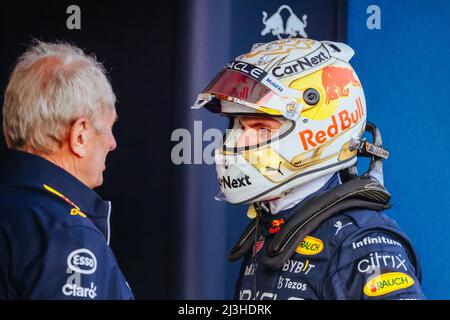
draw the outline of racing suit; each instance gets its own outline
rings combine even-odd
[[[109,246],[110,232],[109,223],[111,204],[103,200],[93,191],[63,169],[38,156],[20,151],[8,150],[0,170],[0,299],[135,299],[119,267],[115,257]]]
[[[253,299],[344,299],[425,299],[420,285],[421,273],[419,263],[411,244],[406,235],[401,231],[396,223],[381,212],[365,209],[354,209],[339,213],[325,220],[299,244],[291,258],[278,270],[268,269],[261,260],[272,239],[295,210],[295,207],[272,215],[269,208],[259,217],[260,231],[256,236],[253,248],[245,255],[236,287],[235,298],[240,300]],[[310,196],[326,191],[340,184],[339,176],[337,172],[322,188]]]

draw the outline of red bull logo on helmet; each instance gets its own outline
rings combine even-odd
[[[364,115],[364,108],[362,107],[361,98],[359,97],[355,100],[357,107],[352,113],[347,110],[340,111],[337,115],[333,114],[331,117],[331,123],[326,130],[319,130],[315,132],[309,129],[300,131],[299,134],[302,145],[305,151],[307,151],[311,148],[315,148],[325,143],[340,133],[354,126],[360,122]]]
[[[352,85],[356,87],[361,87],[360,83],[357,79],[352,69],[341,67],[328,66],[322,69],[322,83],[326,93],[326,99],[325,103],[328,104],[333,100],[348,96],[349,90],[348,85]]]

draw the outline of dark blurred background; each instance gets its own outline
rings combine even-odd
[[[177,26],[180,7],[176,1],[170,3],[129,1],[113,4],[108,1],[38,1],[25,3],[13,2],[1,6],[0,51],[0,87],[3,95],[9,75],[18,57],[26,48],[32,38],[48,41],[64,40],[75,44],[90,53],[94,53],[107,69],[118,100],[116,107],[119,117],[114,133],[119,147],[108,158],[104,179],[104,185],[97,190],[102,197],[112,201],[111,232],[111,246],[127,279],[137,298],[169,298],[176,293],[177,280],[173,275],[178,274],[178,256],[173,249],[176,245],[174,226],[177,216],[173,208],[175,194],[182,191],[171,185],[173,167],[170,157],[171,142],[170,137],[174,125],[175,69],[177,58]],[[67,15],[66,10],[70,4],[77,4],[81,10],[81,30],[69,30],[66,26]],[[4,149],[4,139],[1,139],[1,148]]]
[[[357,51],[352,63],[365,88],[369,120],[377,124],[382,131],[385,144],[391,152],[391,157],[385,165],[387,187],[393,195],[393,208],[389,213],[411,237],[423,262],[425,293],[432,298],[449,298],[450,275],[442,273],[450,268],[450,253],[444,249],[448,244],[444,221],[448,221],[449,201],[446,193],[450,174],[446,164],[450,156],[447,146],[449,135],[446,125],[449,119],[449,53],[450,2],[443,0],[419,1],[380,1],[352,0],[281,1],[275,0],[170,0],[159,2],[129,0],[121,3],[105,1],[68,1],[10,2],[0,5],[0,104],[3,105],[3,93],[16,59],[26,48],[32,38],[48,41],[62,40],[71,42],[97,56],[109,72],[113,87],[118,98],[117,109],[120,118],[115,130],[118,147],[108,158],[104,185],[96,191],[104,198],[112,201],[112,231],[111,246],[128,281],[138,299],[231,299],[239,264],[226,262],[226,254],[247,224],[246,209],[217,202],[212,198],[218,192],[214,164],[173,165],[170,152],[177,141],[171,141],[172,131],[183,127],[194,133],[194,121],[202,121],[203,132],[209,128],[226,128],[226,121],[203,110],[194,111],[189,108],[195,98],[226,62],[250,49],[253,43],[278,39],[270,34],[261,37],[263,11],[271,15],[286,3],[298,17],[308,16],[306,31],[309,39],[346,41]],[[68,30],[66,8],[73,3],[81,7],[81,30]],[[368,29],[366,22],[371,14],[367,9],[372,3],[381,7],[381,29]],[[0,139],[0,157],[5,147],[4,139]],[[203,147],[211,143],[204,140]]]

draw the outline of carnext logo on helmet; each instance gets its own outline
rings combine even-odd
[[[330,59],[331,57],[325,49],[320,50],[312,52],[312,53],[301,58],[296,60],[281,64],[277,66],[272,69],[272,73],[276,78],[281,78],[293,75],[315,67],[324,63]]]
[[[260,81],[264,78],[267,73],[263,70],[257,67],[247,63],[240,61],[232,61],[225,66],[225,69],[229,69],[238,71],[246,74],[250,76],[258,81]]]
[[[222,188],[227,189],[225,188],[233,189],[243,187],[250,185],[251,185],[250,177],[247,175],[243,176],[245,177],[239,178],[231,179],[231,177],[223,177],[219,179],[219,183]]]

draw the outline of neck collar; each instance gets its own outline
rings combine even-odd
[[[6,177],[9,181],[18,185],[29,187],[54,194],[58,196],[55,192],[50,191],[45,186],[49,187],[58,193],[70,204],[75,207],[79,207],[80,211],[87,214],[87,216],[105,235],[108,238],[107,226],[110,212],[110,203],[105,201],[94,191],[64,169],[41,157],[33,154],[21,151],[9,149],[3,159],[0,171],[0,175]]]
[[[322,192],[328,190],[328,189],[341,183],[339,177],[337,173],[331,173],[308,182],[308,183],[302,185],[294,188],[290,190],[288,194],[281,198],[273,200],[268,202],[270,209],[271,214],[277,214],[281,212],[285,211],[294,207],[301,202],[318,192]]]

